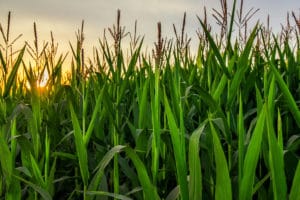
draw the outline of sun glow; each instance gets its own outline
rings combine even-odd
[[[29,79],[26,83],[26,87],[29,91],[30,90],[33,88],[31,87],[36,87],[36,89],[40,90],[38,91],[42,91],[46,89],[47,89],[48,84],[49,76],[48,72],[45,71],[41,77],[36,79],[34,79],[36,80],[32,82],[34,83],[30,83]],[[31,85],[34,84],[34,86]]]
[[[49,78],[49,74],[46,72],[45,71],[41,79],[37,81],[37,87],[40,88],[45,88],[47,85]]]

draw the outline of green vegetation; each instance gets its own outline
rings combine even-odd
[[[161,35],[161,24],[158,22],[158,37],[152,54],[143,52],[143,39],[135,34],[126,34],[125,28],[120,25],[120,12],[118,11],[116,24],[107,31],[113,39],[113,43],[105,36],[101,39],[92,59],[85,58],[83,46],[83,24],[77,35],[76,45],[70,44],[72,57],[69,75],[64,75],[62,71],[66,63],[66,55],[57,55],[57,47],[53,38],[40,49],[36,25],[34,24],[34,45],[27,44],[18,51],[13,50],[14,39],[10,40],[10,12],[6,30],[1,23],[2,39],[0,49],[0,199],[24,199],[83,199],[87,200],[104,199],[181,199],[185,200],[212,199],[300,199],[300,164],[299,160],[300,138],[300,44],[299,40],[300,20],[292,13],[296,26],[284,27],[281,34],[275,36],[269,27],[258,23],[251,30],[247,28],[247,23],[256,11],[250,10],[244,17],[242,2],[238,10],[235,0],[232,10],[228,12],[227,1],[221,0],[221,11],[216,10],[213,16],[221,26],[220,34],[212,35],[206,17],[199,19],[199,49],[194,57],[191,52],[189,39],[185,33],[185,15],[180,33],[174,25],[175,39],[172,43]],[[123,51],[122,40],[129,36],[131,40],[128,51]],[[48,77],[44,87],[40,84],[46,73]],[[24,58],[27,54],[31,56],[31,62],[26,62]]]

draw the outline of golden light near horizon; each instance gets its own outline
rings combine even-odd
[[[33,81],[33,83],[29,83],[31,82],[28,80],[27,80],[25,85],[28,90],[32,90],[32,84],[35,85],[33,87],[37,87],[35,88],[40,92],[41,92],[48,89],[49,74],[46,70],[41,77],[36,80]]]
[[[45,71],[42,76],[41,80],[38,80],[37,83],[37,87],[41,88],[45,88],[47,85],[49,79],[49,75],[47,71]]]

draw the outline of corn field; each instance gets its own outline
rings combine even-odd
[[[214,10],[213,18],[220,26],[220,32],[214,36],[204,8],[205,18],[199,18],[198,48],[194,54],[191,50],[190,39],[185,32],[186,17],[185,13],[180,30],[174,25],[173,40],[162,36],[162,23],[157,23],[157,38],[152,51],[144,51],[143,38],[135,32],[128,34],[121,24],[121,16],[118,10],[116,22],[96,44],[92,56],[88,58],[84,50],[84,22],[77,33],[75,43],[70,42],[69,54],[57,54],[58,47],[52,34],[51,40],[41,45],[38,39],[37,26],[34,22],[34,43],[25,42],[24,46],[16,50],[14,44],[20,37],[10,38],[11,13],[6,22],[1,21],[0,70],[0,199],[14,200],[61,199],[107,200],[112,199],[186,200],[215,199],[219,200],[278,199],[300,200],[300,194],[300,48],[300,20],[294,12],[280,34],[274,34],[269,26],[259,23],[252,27],[246,25],[257,11],[242,12],[243,7],[234,2],[230,11],[225,0],[221,0],[221,11]],[[130,43],[125,49],[122,40],[130,37]],[[67,57],[72,57],[72,62],[66,62]],[[67,73],[63,73],[65,66],[69,69]]]

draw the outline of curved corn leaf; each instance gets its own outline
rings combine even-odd
[[[135,166],[135,167],[137,171],[139,180],[145,195],[145,199],[152,199],[156,200],[160,199],[156,191],[156,189],[152,184],[149,177],[146,169],[143,163],[139,158],[135,152],[129,147],[119,145],[114,147],[109,151],[108,151],[98,165],[94,170],[96,173],[91,182],[89,186],[89,191],[96,191],[99,184],[103,175],[104,175],[104,170],[109,163],[114,157],[114,156],[122,151],[125,151],[127,155],[131,160]],[[88,196],[87,199],[91,199]]]
[[[188,190],[187,177],[186,162],[184,159],[184,155],[182,154],[186,153],[182,151],[181,144],[182,143],[180,135],[181,134],[179,129],[176,123],[175,117],[171,109],[167,98],[165,94],[164,96],[164,102],[166,111],[167,119],[170,130],[170,132],[174,154],[176,166],[176,170],[178,179],[178,182],[180,187],[181,197],[183,200],[187,200],[189,195]]]
[[[130,158],[134,165],[138,175],[139,179],[140,182],[143,189],[144,195],[145,193],[144,199],[147,200],[157,200],[161,199],[159,197],[156,189],[151,182],[147,172],[146,168],[144,164],[140,159],[136,153],[131,148],[127,147],[128,148],[125,148],[126,155]]]
[[[31,182],[24,179],[23,178],[16,175],[13,175],[14,177],[23,182],[32,188],[37,192],[40,194],[43,199],[44,200],[52,200],[52,198],[48,191],[47,191],[39,186]]]
[[[4,58],[1,49],[0,52],[0,61],[2,65],[3,69],[4,72],[7,73],[7,66]]]
[[[228,166],[224,152],[217,133],[211,120],[210,121],[210,127],[213,138],[214,150],[214,154],[216,166],[216,176],[215,195],[215,199],[218,200],[230,200],[232,199],[232,195],[231,182],[229,174]]]
[[[77,156],[78,156],[80,170],[83,181],[85,186],[87,186],[89,177],[88,165],[87,152],[86,145],[85,147],[82,133],[77,116],[76,115],[72,104],[70,103],[69,102],[69,107],[70,109],[72,122],[74,129],[74,133]]]
[[[300,182],[300,161],[298,161],[297,169],[296,169],[291,188],[289,198],[289,200],[300,200],[300,192],[299,188]]]
[[[102,99],[103,99],[104,91],[106,88],[104,85],[100,93],[97,98],[96,103],[96,104],[93,110],[92,117],[87,130],[85,136],[84,134],[83,139],[85,146],[87,146],[89,142],[90,138],[92,134],[92,132],[94,128],[96,120],[96,118],[98,114]]]
[[[262,138],[264,130],[265,120],[266,110],[264,105],[263,109],[260,113],[254,130],[250,141],[248,147],[245,157],[243,169],[243,175],[239,189],[239,199],[248,200],[252,199],[253,184],[254,182],[255,175],[255,171],[257,164],[261,147]]]
[[[9,186],[11,182],[12,177],[11,177],[13,174],[12,157],[11,153],[7,144],[4,137],[5,135],[1,129],[0,127],[0,162],[2,170],[3,175],[4,174],[6,181],[7,186]]]
[[[201,134],[205,131],[206,122],[202,124],[192,133],[192,134],[189,141],[189,169],[190,173],[189,188],[189,199],[202,199],[202,181],[201,164],[199,154],[199,142]]]
[[[9,94],[11,88],[16,79],[17,73],[20,65],[22,61],[23,56],[26,48],[26,44],[21,50],[14,65],[12,66],[12,70],[9,75],[8,79],[5,85],[4,94],[3,92],[3,97],[7,97]]]
[[[250,66],[249,63],[249,59],[252,48],[252,45],[256,37],[258,25],[256,25],[249,38],[247,42],[244,50],[238,60],[238,68],[236,72],[235,73],[230,85],[229,91],[229,95],[227,103],[227,108],[230,108],[232,105],[233,101],[237,94],[236,92],[240,86],[241,82],[244,78],[245,77],[245,73]]]
[[[106,153],[97,166],[94,170],[93,173],[96,173],[91,181],[91,182],[88,188],[89,191],[95,191],[99,188],[97,188],[99,185],[104,174],[104,170],[107,166],[114,156],[116,154],[123,150],[126,147],[124,146],[119,145],[114,147],[111,150]],[[88,196],[87,199],[90,199]]]
[[[267,108],[266,116],[268,133],[269,153],[269,158],[271,173],[271,183],[272,181],[273,189],[274,199],[278,200],[282,199],[286,199],[287,193],[287,189],[285,171],[284,166],[283,151],[281,151],[280,147],[276,139],[275,133],[270,113]]]
[[[198,19],[204,31],[210,45],[214,53],[214,54],[216,57],[223,72],[224,72],[228,79],[231,79],[231,75],[228,70],[228,68],[227,68],[223,59],[219,50],[219,49],[213,39],[206,27],[206,26],[198,16]]]
[[[270,60],[269,60],[270,66],[273,73],[274,74],[279,87],[281,90],[285,99],[286,99],[289,109],[293,116],[299,128],[300,126],[300,111],[288,87],[284,81],[280,74],[276,68],[273,62],[270,62]]]

